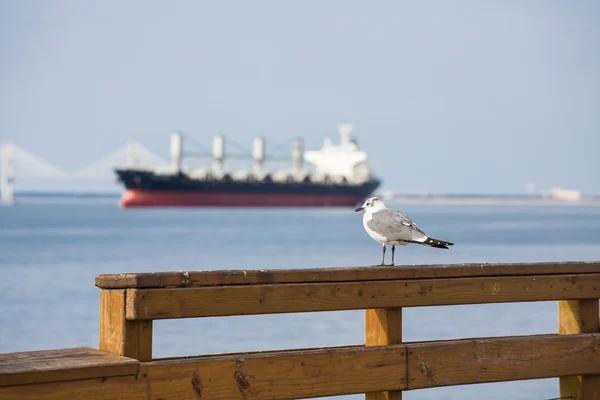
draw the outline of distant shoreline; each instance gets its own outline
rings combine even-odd
[[[600,198],[596,197],[588,197],[575,201],[568,201],[550,198],[537,197],[505,196],[486,196],[482,195],[470,196],[456,196],[428,196],[424,197],[418,196],[395,196],[387,199],[386,201],[391,204],[425,204],[448,205],[527,205],[535,206],[542,205],[595,205],[600,206]]]

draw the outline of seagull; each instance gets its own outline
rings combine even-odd
[[[365,201],[363,205],[355,209],[355,212],[364,211],[363,220],[363,226],[371,238],[383,245],[382,252],[382,261],[380,265],[386,265],[385,261],[386,245],[392,245],[392,261],[390,266],[394,266],[394,261],[395,245],[402,246],[411,243],[424,245],[436,248],[448,249],[453,243],[431,238],[416,226],[414,222],[407,216],[399,211],[388,209],[380,198],[376,197],[371,197]]]

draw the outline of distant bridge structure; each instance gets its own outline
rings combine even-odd
[[[14,189],[16,181],[29,178],[58,179],[63,180],[78,179],[82,178],[103,180],[114,179],[113,169],[117,167],[140,168],[155,168],[159,166],[167,165],[167,162],[136,141],[130,141],[123,146],[97,161],[73,173],[64,171],[14,143],[0,143],[0,203],[7,205],[14,205],[15,197]]]

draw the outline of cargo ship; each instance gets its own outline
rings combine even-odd
[[[265,140],[261,137],[255,137],[252,150],[253,168],[227,172],[223,167],[227,157],[225,150],[225,137],[219,134],[214,137],[212,145],[212,162],[210,168],[195,168],[184,165],[183,161],[188,153],[183,151],[184,135],[175,131],[171,136],[171,161],[169,167],[149,169],[127,167],[115,169],[119,182],[126,187],[119,202],[122,208],[139,207],[354,207],[372,194],[380,185],[380,180],[371,173],[367,154],[359,149],[357,141],[348,137],[353,127],[348,124],[338,125],[340,141],[336,146],[328,137],[320,150],[304,151],[302,139],[294,139],[289,159],[293,162],[290,168],[272,171],[266,170]]]

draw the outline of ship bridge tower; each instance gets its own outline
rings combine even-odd
[[[354,141],[349,139],[349,135],[353,128],[351,124],[341,124],[337,126],[341,138],[339,146],[332,144],[330,138],[325,139],[323,147],[318,151],[307,151],[304,156],[305,160],[314,165],[316,178],[321,180],[327,178],[335,180],[341,180],[345,178],[348,182],[355,183],[362,183],[368,181],[371,177],[367,154],[359,149],[358,144]]]
[[[225,154],[224,150],[225,144],[225,139],[223,135],[219,133],[219,134],[215,135],[213,139],[212,155],[213,157],[212,172],[214,176],[218,177],[222,176],[223,172],[223,166]]]
[[[171,169],[175,171],[175,173],[179,173],[181,171],[182,159],[182,146],[183,148],[182,140],[182,136],[180,132],[173,132],[171,135]],[[134,149],[133,151],[132,149],[133,157],[135,157]]]

